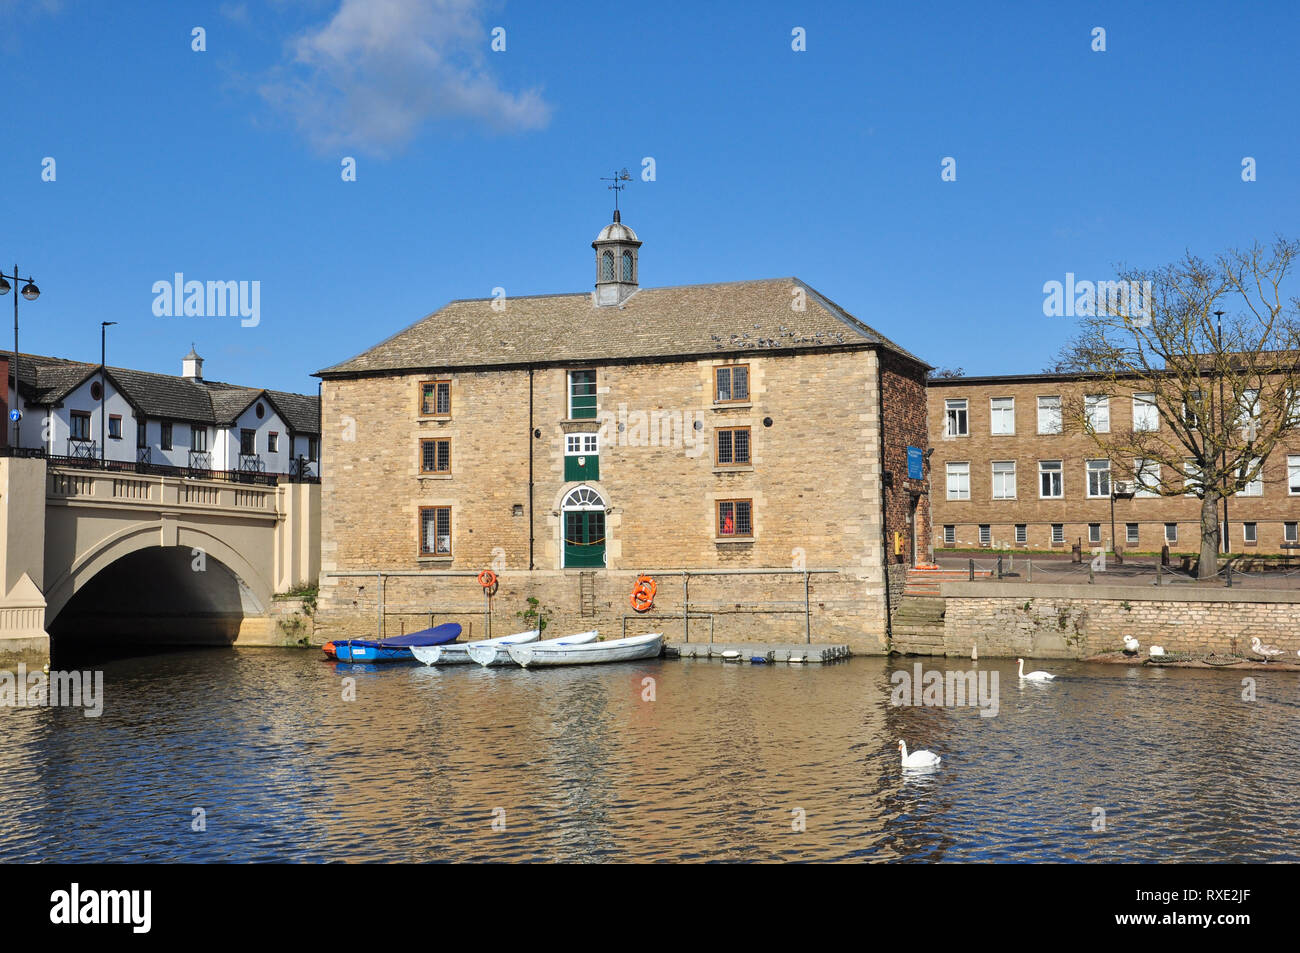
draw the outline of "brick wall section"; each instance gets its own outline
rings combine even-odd
[[[881,391],[884,410],[883,421],[884,469],[891,476],[890,485],[884,488],[884,514],[889,582],[890,612],[895,609],[902,595],[908,566],[932,560],[930,522],[930,481],[924,468],[922,480],[908,478],[907,447],[913,445],[925,453],[929,446],[926,395],[926,368],[892,353],[885,353],[881,362]],[[894,533],[902,534],[903,553],[894,553]],[[916,510],[915,547],[911,525],[911,512],[914,505]]]
[[[662,361],[597,366],[598,407],[611,425],[602,437],[597,488],[606,501],[607,568],[594,571],[597,616],[581,615],[579,569],[562,569],[561,501],[578,484],[564,481],[563,433],[588,425],[567,419],[566,368],[538,368],[532,377],[533,425],[542,435],[529,440],[529,374],[523,369],[406,374],[324,381],[322,413],[327,465],[322,487],[322,575],[317,638],[374,636],[378,616],[377,579],[342,572],[474,571],[500,566],[501,585],[492,603],[494,635],[520,627],[516,615],[531,594],[551,610],[558,630],[599,627],[605,634],[620,634],[636,573],[667,569],[796,568],[837,570],[811,579],[813,640],[846,641],[862,652],[885,650],[882,564],[877,356],[873,349],[811,354],[762,355],[738,361],[750,366],[751,400],[745,405],[713,404],[713,369],[726,361]],[[691,578],[692,612],[713,613],[715,637],[736,641],[790,641],[804,638],[803,580],[801,574]],[[432,614],[474,626],[466,637],[483,637],[482,595],[472,577],[406,577],[385,580],[385,634],[424,627]],[[418,507],[451,505],[453,555],[436,558],[418,555]],[[725,425],[751,427],[752,466],[734,470],[716,467],[714,430]],[[655,613],[635,620],[641,632],[651,623],[680,637],[681,578],[661,574]],[[753,499],[754,539],[746,541],[717,538],[716,500]],[[448,436],[452,439],[451,478],[420,477],[417,452],[420,436]],[[421,419],[416,412],[420,380],[452,378],[452,412],[447,420]],[[925,416],[914,370],[890,384],[898,404],[887,412],[901,421]],[[533,570],[528,569],[528,460],[533,455]],[[708,619],[691,620],[692,639],[707,639]],[[657,414],[662,425],[652,435],[637,414]],[[902,428],[897,439],[915,440],[912,429]]]
[[[1094,390],[1086,382],[1053,380],[967,383],[960,379],[929,382],[929,430],[933,444],[933,515],[935,547],[943,547],[943,524],[955,525],[958,548],[979,548],[979,524],[989,524],[994,548],[1068,551],[1077,540],[1089,549],[1089,523],[1100,524],[1102,544],[1111,545],[1111,512],[1109,498],[1087,498],[1086,461],[1104,457],[1089,436],[1078,432],[1049,435],[1037,434],[1037,397],[1044,396],[1080,397]],[[1232,552],[1282,553],[1285,521],[1300,521],[1300,496],[1287,493],[1287,456],[1300,454],[1299,430],[1278,446],[1265,465],[1263,496],[1255,497],[1234,496],[1228,501]],[[1164,544],[1165,522],[1177,523],[1178,542],[1170,544],[1171,553],[1199,552],[1200,499],[1179,496],[1115,501],[1115,535],[1123,550],[1158,552]],[[1063,460],[1063,499],[1039,499],[1039,460]],[[992,499],[992,461],[1016,461],[1016,500]],[[946,498],[946,463],[970,462],[970,500],[954,501]],[[945,399],[967,398],[969,410],[969,437],[945,436]],[[990,398],[1014,397],[1015,435],[992,435]],[[1110,398],[1110,430],[1130,430],[1133,418],[1131,391]],[[1243,542],[1243,520],[1257,523],[1258,544],[1250,547]],[[1064,523],[1064,544],[1050,543],[1052,523]],[[1126,523],[1138,523],[1138,544],[1126,543]],[[1027,524],[1027,544],[1015,543],[1015,524]],[[1116,468],[1113,478],[1125,480]]]
[[[1200,591],[1195,593],[1179,592],[1158,597],[1123,587],[1075,586],[1006,587],[978,584],[946,584],[945,654],[968,658],[973,645],[986,657],[1082,657],[1122,649],[1125,634],[1140,639],[1143,655],[1153,643],[1171,652],[1248,654],[1252,636],[1280,648],[1294,662],[1300,641],[1294,622],[1300,612],[1300,594],[1267,590],[1237,590],[1231,595]],[[986,592],[1014,589],[1015,595],[973,595],[975,586]]]

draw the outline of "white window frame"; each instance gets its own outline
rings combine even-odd
[[[946,499],[956,501],[970,501],[970,462],[948,462],[945,467],[946,483]],[[965,483],[964,496],[963,491],[959,489],[955,495],[953,491],[953,478],[965,476]]]
[[[1111,494],[1111,462],[1107,459],[1091,459],[1085,461],[1085,473],[1086,497],[1090,499],[1108,499]],[[1093,493],[1093,474],[1104,474],[1106,492]],[[1104,464],[1104,467],[1094,467],[1094,464]]]
[[[1185,459],[1183,464],[1184,484],[1184,496],[1196,496],[1196,488],[1195,484],[1199,482],[1197,470],[1197,465],[1195,459]]]
[[[1243,534],[1243,542],[1247,544],[1258,544],[1258,538],[1257,523],[1252,521],[1242,522]]]
[[[1037,399],[1037,434],[1060,434],[1062,430],[1062,398],[1058,395],[1040,395]]]
[[[943,544],[946,546],[954,546],[956,542],[955,529],[955,524],[945,524],[943,527]]]
[[[1236,492],[1234,495],[1240,497],[1263,497],[1264,483],[1262,466],[1255,479],[1246,484],[1241,490]],[[1247,467],[1247,472],[1261,462],[1259,458],[1252,458]]]
[[[1015,542],[1019,545],[1025,545],[1027,542],[1027,524],[1015,524]]]
[[[1102,542],[1102,536],[1101,523],[1088,523],[1088,540],[1089,544],[1097,545]]]
[[[1134,479],[1135,497],[1144,498],[1157,498],[1161,495],[1158,491],[1160,485],[1161,471],[1159,462],[1141,458],[1134,461]],[[1150,474],[1150,480],[1146,479]],[[1156,489],[1151,489],[1153,485]]]
[[[945,437],[959,437],[970,436],[969,403],[968,399],[962,398],[945,399]],[[962,425],[961,431],[955,431],[954,424],[960,421]]]
[[[991,461],[992,483],[992,500],[1013,500],[1017,498],[1017,484],[1016,461]],[[1010,493],[1006,492],[1008,475],[1009,477]],[[1005,469],[999,470],[999,466],[1004,467],[1010,466],[1009,471]],[[1000,482],[1003,493],[999,493]]]
[[[1178,541],[1178,524],[1175,522],[1166,522],[1164,528],[1164,537],[1166,544],[1176,544]],[[1170,533],[1172,527],[1172,537]]]
[[[986,548],[992,546],[991,531],[991,524],[978,524],[978,534],[979,546]]]
[[[1048,460],[1046,461],[1038,461],[1038,494],[1040,499],[1064,499],[1063,471],[1063,460]],[[1045,473],[1052,473],[1056,474],[1057,494],[1043,494],[1043,478]],[[1049,470],[1044,468],[1050,466]]]
[[[1085,395],[1085,419],[1093,433],[1110,433],[1110,408],[1108,395]]]
[[[1140,540],[1140,524],[1136,522],[1127,522],[1125,525],[1125,545],[1137,545]]]
[[[1288,481],[1288,495],[1293,496],[1300,496],[1300,455],[1287,455]]]
[[[565,456],[594,456],[599,454],[599,432],[577,432],[565,434]]]
[[[1014,397],[989,397],[990,419],[990,434],[995,435],[1015,435],[1015,401]],[[1000,402],[1007,406],[999,406]],[[999,429],[1000,425],[1007,429]]]
[[[1064,523],[1053,523],[1051,526],[1051,540],[1053,544],[1064,544],[1065,540],[1064,527]]]
[[[1294,521],[1284,521],[1283,526],[1284,534],[1283,541],[1289,543],[1300,542],[1300,522]]]
[[[1262,412],[1262,408],[1259,396],[1259,391],[1256,387],[1242,390],[1240,405],[1238,409],[1237,427],[1243,429],[1247,427],[1252,420],[1258,420]]]
[[[1154,432],[1159,430],[1159,415],[1155,393],[1135,393],[1132,397],[1133,429],[1136,432]]]

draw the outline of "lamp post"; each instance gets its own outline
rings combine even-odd
[[[105,468],[106,456],[107,431],[105,425],[106,401],[105,363],[106,357],[106,327],[117,325],[117,322],[103,321],[101,325],[101,357],[100,376],[101,426],[100,430],[101,442],[101,469]]]
[[[18,298],[20,294],[29,301],[35,301],[39,296],[40,292],[30,275],[20,292],[15,291],[14,302],[14,345],[13,378],[14,406],[10,409],[13,422],[13,445],[16,449],[20,443],[20,427],[21,413],[18,407],[20,400],[18,390],[18,360],[19,356],[18,345]],[[6,275],[0,274],[0,297],[8,293],[11,287]],[[15,286],[20,282],[18,266],[14,265],[13,281]]]
[[[1224,553],[1231,553],[1228,523],[1228,496],[1225,492],[1223,499],[1223,525],[1221,547]],[[1226,429],[1222,374],[1219,374],[1218,388],[1219,394],[1220,441],[1226,436]],[[1223,352],[1222,341],[1221,320],[1224,310],[1214,311],[1216,318],[1216,359],[1221,361]],[[1221,449],[1221,473],[1226,464],[1226,443]]]

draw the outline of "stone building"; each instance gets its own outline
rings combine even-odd
[[[928,366],[796,278],[656,288],[640,287],[640,240],[617,214],[595,240],[595,292],[454,301],[353,358],[321,371],[324,448],[322,572],[317,631],[326,637],[392,635],[447,618],[463,622],[467,638],[518,630],[529,597],[537,599],[558,632],[598,627],[608,637],[661,629],[672,639],[848,641],[860,651],[882,651],[887,641],[887,599],[900,593],[905,566],[929,547],[925,380]],[[654,608],[643,617],[633,613],[629,597],[639,573],[652,574],[658,587]],[[489,603],[474,577],[485,568],[500,574]]]
[[[939,379],[928,382],[929,423],[935,481],[933,509],[935,549],[1069,550],[1078,542],[1085,551],[1118,546],[1134,552],[1159,552],[1166,543],[1172,553],[1197,553],[1200,545],[1200,500],[1194,495],[1160,496],[1139,485],[1119,486],[1137,461],[1130,461],[1125,472],[1111,465],[1088,435],[1062,424],[1062,406],[1089,398],[1100,387],[1085,375],[1040,374]],[[1228,500],[1226,543],[1230,552],[1281,553],[1297,548],[1300,519],[1300,433],[1299,429],[1281,443],[1265,462],[1260,478]],[[1092,397],[1091,410],[1099,430],[1159,429],[1162,424],[1140,378],[1136,378],[1122,394]],[[1152,482],[1181,477],[1149,469]],[[1114,533],[1112,537],[1112,484],[1121,491],[1113,501]]]

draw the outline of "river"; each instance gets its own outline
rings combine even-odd
[[[892,707],[890,672],[913,672],[916,660],[861,658],[825,666],[752,666],[699,661],[658,661],[551,670],[353,666],[326,662],[317,650],[186,650],[103,662],[104,710],[96,719],[75,708],[0,708],[0,861],[151,861],[1295,861],[1300,855],[1299,674],[1135,668],[1067,662],[1034,663],[1059,675],[1048,685],[1018,684],[1013,661],[980,661],[978,671],[999,674],[997,716],[982,718],[978,707]],[[896,749],[899,738],[944,758],[936,773],[904,776]],[[923,660],[924,669],[971,668],[960,660]],[[1244,677],[1254,678],[1256,700],[1242,700]]]

